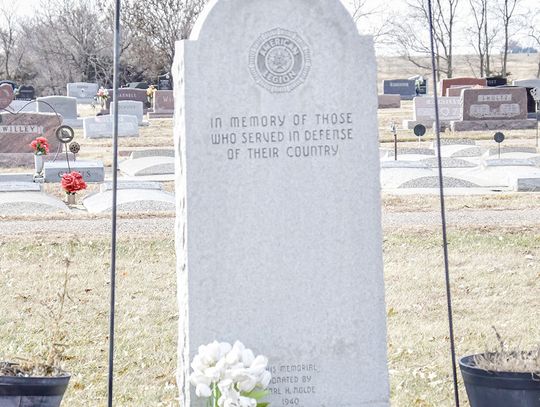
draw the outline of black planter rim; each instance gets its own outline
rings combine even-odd
[[[474,357],[484,354],[475,354],[462,357],[459,361],[459,365],[465,384],[471,384],[479,386],[505,388],[509,389],[534,390],[540,390],[540,376],[533,373],[502,372],[488,371],[477,367],[474,363]]]
[[[69,382],[71,375],[66,372],[61,372],[61,374],[56,376],[27,376],[0,376],[0,396],[59,396],[64,394]]]

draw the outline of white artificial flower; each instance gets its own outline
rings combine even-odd
[[[242,381],[238,381],[238,389],[241,391],[247,392],[251,392],[255,387],[256,386],[258,381],[256,376],[245,374]]]
[[[265,370],[262,374],[259,380],[259,384],[261,385],[262,389],[266,389],[270,382],[271,378],[271,374],[269,371]]]
[[[201,373],[197,373],[195,372],[190,375],[190,380],[193,385],[196,386],[199,384],[204,384],[208,386],[210,386],[211,382],[211,379],[205,375]]]
[[[254,354],[253,354],[252,350],[248,349],[245,349],[242,353],[242,363],[243,363],[245,367],[250,367],[253,362],[255,358]]]
[[[197,384],[195,392],[198,397],[202,397],[207,398],[211,396],[212,395],[212,391],[209,386],[203,383],[198,383],[200,384]]]
[[[238,402],[239,407],[256,407],[257,403],[255,399],[247,397],[240,396]]]

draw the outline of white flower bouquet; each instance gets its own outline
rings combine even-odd
[[[191,366],[193,370],[190,380],[198,397],[208,398],[208,406],[213,407],[266,407],[269,403],[259,401],[268,394],[267,387],[270,382],[271,374],[267,369],[268,359],[262,355],[255,356],[252,350],[246,348],[241,342],[237,341],[232,346],[228,343],[215,341],[207,345],[203,345],[198,348],[198,354],[194,356]]]

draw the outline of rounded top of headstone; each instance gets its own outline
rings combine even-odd
[[[496,132],[494,136],[494,140],[498,143],[502,143],[505,139],[505,135],[501,132]]]
[[[0,86],[0,109],[4,109],[8,107],[11,103],[13,100],[14,94],[12,86],[9,84],[5,83],[1,85]]]
[[[414,127],[414,133],[417,137],[421,137],[425,135],[426,131],[426,127],[424,125],[420,124],[419,124]]]
[[[348,29],[352,29],[358,32],[353,20],[350,14],[339,0],[275,0],[271,1],[263,0],[210,0],[199,15],[190,35],[189,40],[200,40],[203,35],[210,34],[213,30],[217,36],[221,34],[225,25],[235,24],[231,19],[236,20],[238,28],[246,32],[250,31],[250,20],[257,25],[261,32],[268,31],[279,26],[286,28],[293,28],[299,25],[293,20],[305,21],[308,14],[311,19],[320,16],[329,22],[328,16],[333,15],[340,18],[349,25]],[[256,16],[263,17],[268,23],[269,27],[260,27],[260,19]]]

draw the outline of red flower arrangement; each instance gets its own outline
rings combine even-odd
[[[86,189],[87,185],[84,180],[81,174],[75,170],[70,173],[66,173],[62,175],[61,184],[62,187],[67,194],[74,194],[78,191]]]
[[[34,154],[39,155],[46,155],[49,153],[49,149],[48,140],[44,137],[38,137],[30,143],[30,145],[34,151]]]

